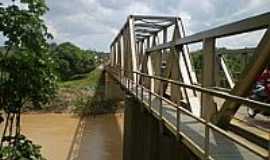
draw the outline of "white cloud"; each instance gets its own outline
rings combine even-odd
[[[132,5],[131,5],[126,9],[126,13],[129,14],[149,14],[153,13],[153,11],[148,4],[138,1],[139,2],[133,2]]]

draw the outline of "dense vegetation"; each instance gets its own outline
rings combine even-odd
[[[99,52],[91,50],[84,50],[80,48],[74,44],[70,42],[66,42],[58,45],[55,43],[50,44],[49,47],[48,55],[51,61],[51,66],[57,76],[58,80],[63,81],[71,80],[76,79],[82,78],[85,74],[90,72],[95,69],[96,66],[101,63],[100,60],[101,59],[107,55],[103,52]],[[6,49],[4,48],[6,47],[0,47],[0,53],[4,53]],[[10,54],[15,54],[16,50],[9,50]]]
[[[47,28],[42,17],[48,10],[47,6],[44,0],[12,0],[4,4],[0,3],[0,32],[5,38],[4,47],[1,51],[0,58],[0,108],[6,112],[7,117],[1,141],[0,150],[0,159],[15,160],[19,159],[40,160],[44,158],[40,155],[39,147],[35,145],[20,133],[20,113],[22,108],[27,101],[29,101],[35,104],[44,104],[49,101],[50,98],[54,96],[56,87],[56,77],[53,71],[54,66],[53,61],[48,51],[48,46],[47,39],[52,38],[51,34],[47,32]]]
[[[1,139],[0,148],[0,159],[7,160],[19,159],[40,160],[44,159],[40,153],[40,146],[36,145],[20,133],[20,117],[21,111],[29,106],[34,107],[43,108],[48,105],[48,102],[52,103],[57,100],[56,95],[59,99],[59,91],[61,94],[61,89],[57,89],[57,84],[60,84],[61,88],[69,88],[61,84],[66,84],[63,81],[79,78],[84,74],[87,78],[83,80],[77,80],[81,82],[85,81],[85,86],[97,80],[99,76],[89,77],[89,72],[95,69],[97,64],[96,57],[100,53],[88,50],[83,50],[73,44],[68,42],[60,44],[48,44],[47,40],[53,38],[51,34],[47,32],[47,28],[42,17],[48,10],[45,0],[10,0],[10,2],[6,1],[6,4],[0,3],[0,33],[4,38],[4,46],[0,48],[0,110],[4,110],[6,117],[4,131]],[[0,115],[0,120],[4,120],[4,117]],[[77,93],[84,91],[80,88]],[[75,92],[72,87],[72,93]],[[100,72],[96,71],[97,75]]]
[[[242,72],[245,66],[245,64],[248,64],[251,60],[251,58],[254,53],[255,49],[253,48],[235,49],[217,48],[216,50],[216,54],[220,56],[222,55],[228,68],[232,74],[233,76],[233,77],[237,79],[240,72]],[[203,63],[203,59],[202,50],[199,50],[191,53],[194,67],[198,75],[200,75]]]
[[[50,53],[54,60],[55,60],[56,68],[57,73],[61,81],[62,80],[67,80],[79,78],[78,75],[90,72],[91,71],[95,68],[96,64],[96,54],[94,51],[88,50],[83,50],[78,47],[70,42],[66,42],[59,45],[53,44],[51,45],[50,49]]]

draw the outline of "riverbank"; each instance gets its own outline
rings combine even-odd
[[[97,67],[97,68],[89,73],[85,74],[85,76],[81,79],[72,80],[68,81],[64,81],[58,82],[58,89],[57,89],[55,97],[49,101],[50,102],[46,104],[41,106],[34,106],[30,103],[27,103],[24,107],[24,112],[45,113],[72,113],[76,108],[79,101],[83,98],[83,99],[87,99],[94,96],[96,92],[98,85],[100,79],[102,74],[102,70]]]
[[[123,108],[121,103],[111,101],[113,100],[108,100],[104,99],[104,90],[105,86],[104,85],[105,81],[103,73],[103,67],[99,66],[94,70],[92,72],[88,73],[81,79],[59,82],[59,87],[56,94],[54,99],[53,99],[47,104],[42,106],[36,107],[31,104],[27,104],[24,108],[24,112],[29,113],[73,113],[77,114],[81,116],[99,114],[121,112]]]
[[[123,113],[123,104],[104,100],[103,94],[104,90],[104,81],[102,73],[102,67],[98,67],[90,73],[89,73],[81,79],[62,82],[59,83],[59,88],[55,97],[49,104],[42,106],[42,110],[29,110],[23,113],[22,118],[22,133],[24,134],[36,143],[42,146],[42,154],[49,160],[120,160],[122,156],[122,145],[123,123],[124,118]]]
[[[28,104],[22,115],[21,125],[22,133],[36,144],[42,146],[41,151],[43,156],[49,160],[121,160],[122,154],[122,141],[124,117],[123,112],[123,103],[104,99],[104,77],[102,73],[102,68],[98,67],[93,71],[82,78],[83,79],[61,82],[60,81],[56,96],[50,103],[36,108],[31,105],[33,104]],[[3,131],[3,124],[0,127],[1,134]]]

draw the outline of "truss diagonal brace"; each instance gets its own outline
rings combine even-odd
[[[254,57],[255,61],[251,62],[245,69],[241,76],[242,78],[237,82],[235,86],[232,90],[233,95],[245,97],[248,96],[251,89],[254,84],[256,77],[262,73],[266,66],[270,61],[270,27],[268,27],[268,28],[262,39],[259,44],[255,51]],[[233,102],[229,100],[226,100],[223,105],[221,109],[218,113],[214,119],[214,122],[218,124],[220,126],[224,128],[226,128],[229,124],[231,120],[239,108],[241,104],[236,102]]]

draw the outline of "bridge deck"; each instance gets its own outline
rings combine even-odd
[[[229,160],[259,160],[266,159],[267,155],[267,151],[260,148],[259,151],[262,156],[263,154],[265,158],[262,158],[256,154],[243,147],[219,132],[213,129],[209,128],[209,153],[210,159]],[[182,138],[181,139],[186,145],[200,157],[203,158],[205,151],[205,143],[207,143],[205,135],[206,125],[202,123],[195,118],[182,112],[179,117],[179,134]],[[135,96],[139,100],[145,104],[144,106],[152,112],[155,117],[160,118],[160,106],[161,102],[159,98],[152,94],[151,97],[151,101],[150,103],[149,93],[146,89],[142,89],[140,85],[136,92],[136,86],[130,83],[128,87],[127,81],[125,80],[120,83],[127,88],[131,89],[128,91]],[[168,128],[177,134],[176,128],[177,124],[177,112],[176,108],[164,100],[162,103],[162,120]],[[251,142],[250,145],[254,145]]]

